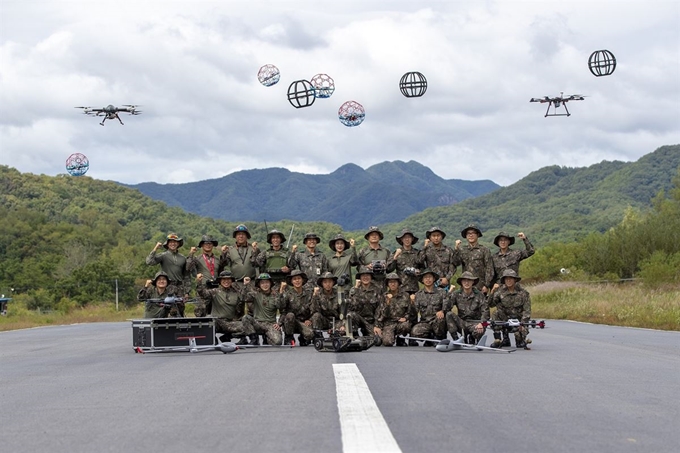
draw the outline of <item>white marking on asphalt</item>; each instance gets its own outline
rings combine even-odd
[[[388,452],[401,453],[400,449],[384,419],[358,367],[353,363],[346,364],[333,364],[335,379],[343,448],[343,453],[364,452]]]

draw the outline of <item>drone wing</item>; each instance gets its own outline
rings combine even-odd
[[[532,98],[531,97],[530,102],[541,102],[539,103],[551,102],[551,99],[547,96],[543,96],[545,97],[536,98]]]

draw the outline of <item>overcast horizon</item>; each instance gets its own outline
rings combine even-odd
[[[632,162],[664,145],[680,144],[680,2],[598,0],[587,3],[579,1],[350,1],[326,4],[308,1],[225,1],[171,2],[122,0],[114,2],[0,0],[0,163],[25,172],[53,175],[66,173],[64,162],[71,153],[87,154],[91,166],[86,176],[129,184],[145,182],[182,183],[218,178],[242,170],[281,167],[306,174],[328,174],[350,162],[365,169],[383,161],[417,161],[444,179],[491,180],[504,187],[545,166],[587,167],[605,160]],[[325,72],[335,80],[336,92],[328,99],[317,99],[310,108],[294,109],[285,97],[291,82]],[[544,118],[546,104],[529,103],[530,97],[556,96],[560,93],[586,95],[585,100],[569,102],[570,117]],[[141,116],[121,115],[124,127],[116,121],[83,115],[75,106],[103,107],[107,105],[140,104]],[[618,59],[615,73],[595,78],[587,67],[591,52],[608,48]],[[420,71],[428,80],[428,91],[420,98],[405,98],[398,89],[401,76],[408,71]],[[367,112],[364,123],[350,129],[338,122],[338,107],[348,99],[361,103]],[[257,82],[257,71],[264,64],[275,64],[281,71],[281,82],[268,88]]]

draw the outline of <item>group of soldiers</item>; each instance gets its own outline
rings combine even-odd
[[[320,250],[321,238],[311,231],[304,236],[302,251],[295,244],[287,250],[285,234],[275,229],[267,234],[268,247],[260,249],[245,225],[239,225],[233,230],[234,245],[222,245],[220,256],[213,254],[219,242],[211,236],[204,236],[186,257],[178,251],[184,240],[176,234],[169,234],[164,243],[158,242],[146,259],[147,265],[160,265],[161,269],[139,292],[138,299],[146,302],[145,318],[182,317],[195,279],[197,296],[194,311],[196,317],[209,316],[215,318],[216,332],[224,335],[222,340],[240,337],[239,344],[259,344],[261,335],[265,344],[292,344],[297,333],[299,346],[306,346],[325,332],[334,331],[347,335],[372,336],[376,345],[417,346],[417,342],[402,337],[445,339],[448,333],[455,340],[462,336],[465,342],[475,344],[482,336],[490,317],[490,307],[496,307],[493,321],[516,319],[529,323],[531,316],[530,294],[519,285],[519,261],[534,255],[534,247],[523,233],[516,234],[524,243],[524,249],[513,250],[514,236],[501,231],[493,241],[499,250],[494,254],[477,240],[483,235],[481,229],[472,223],[461,231],[461,237],[453,247],[443,244],[446,234],[439,226],[428,229],[422,250],[413,247],[420,240],[410,229],[404,229],[396,239],[400,246],[394,253],[380,244],[385,237],[378,227],[371,227],[365,235],[368,245],[357,252],[354,241],[339,234],[329,240],[329,256]],[[509,333],[500,327],[494,327],[492,347],[510,346]],[[517,347],[526,347],[528,329],[523,326],[514,332]],[[462,270],[457,288],[451,283],[459,266]],[[178,303],[164,303],[168,296],[176,296]],[[353,332],[344,332],[346,325],[351,325]]]

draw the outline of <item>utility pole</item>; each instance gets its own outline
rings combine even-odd
[[[115,279],[115,283],[116,289],[115,295],[116,311],[118,311],[119,307],[118,302],[119,304],[118,291],[118,279]]]

